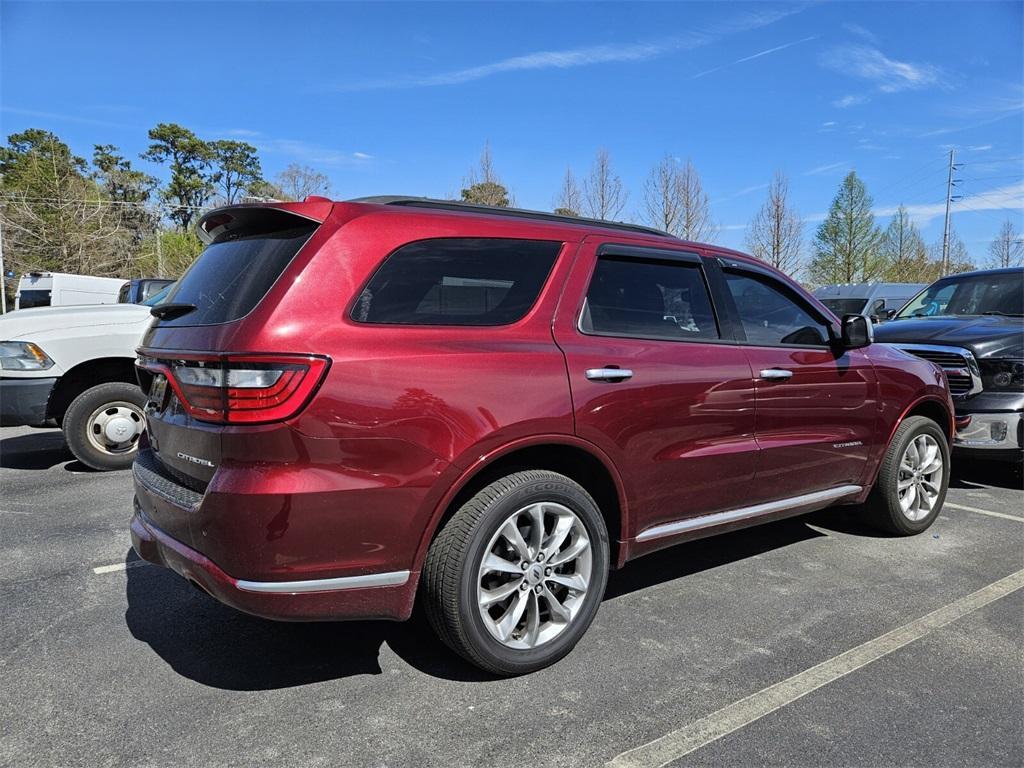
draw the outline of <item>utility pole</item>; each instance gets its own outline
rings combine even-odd
[[[951,203],[960,199],[960,196],[954,196],[952,193],[954,185],[960,181],[953,178],[953,173],[955,169],[959,169],[963,165],[955,163],[955,149],[950,149],[949,156],[949,162],[947,182],[947,192],[945,209],[944,230],[942,254],[942,276],[948,275],[950,266],[949,257],[951,212]]]
[[[6,314],[7,310],[6,303],[6,280],[7,280],[3,257],[3,239],[2,224],[3,214],[0,210],[0,314]]]

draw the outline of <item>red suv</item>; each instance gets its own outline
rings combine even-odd
[[[871,520],[897,534],[921,533],[938,515],[947,488],[953,408],[945,378],[936,365],[885,345],[870,345],[870,322],[860,315],[838,319],[791,280],[752,258],[717,247],[686,242],[642,227],[412,198],[370,198],[346,203],[310,198],[306,202],[234,206],[207,213],[198,226],[207,248],[159,308],[138,352],[149,428],[134,466],[136,498],[130,533],[139,556],[171,568],[221,602],[260,616],[290,620],[409,617],[418,593],[443,641],[478,666],[503,675],[529,672],[556,661],[577,643],[597,613],[610,568],[675,543],[839,504],[861,504]]]

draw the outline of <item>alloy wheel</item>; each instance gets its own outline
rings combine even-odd
[[[490,539],[478,570],[477,599],[481,618],[490,635],[508,648],[531,649],[549,642],[560,635],[581,611],[590,584],[593,560],[590,538],[580,518],[566,506],[552,502],[538,502],[522,508],[507,517]]]
[[[912,439],[900,460],[897,485],[897,493],[901,510],[904,516],[915,522],[924,518],[932,512],[940,494],[943,477],[943,458],[938,442],[932,435],[920,434]]]

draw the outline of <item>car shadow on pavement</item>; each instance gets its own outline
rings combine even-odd
[[[961,459],[953,462],[950,481],[950,488],[970,489],[990,486],[1000,488],[1019,490],[1024,490],[1024,478],[1020,465],[1009,462],[997,461],[984,461],[973,459]]]
[[[0,440],[0,467],[8,469],[33,470],[44,470],[74,459],[64,440],[63,432],[56,429],[46,429],[18,435]]]
[[[439,641],[418,606],[409,622],[362,621],[297,623],[271,621],[249,616],[217,602],[168,569],[142,564],[133,550],[127,554],[126,623],[133,637],[147,644],[179,674],[209,687],[245,691],[277,689],[366,674],[381,674],[379,655],[384,644],[413,668],[436,678],[468,682],[496,679],[463,661]],[[647,556],[612,574],[604,600],[612,600],[642,589],[823,535],[795,518],[685,544]]]

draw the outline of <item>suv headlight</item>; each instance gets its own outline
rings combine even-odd
[[[1003,391],[1024,391],[1024,360],[1004,359],[983,359],[978,361],[984,388],[988,390]]]
[[[36,345],[30,342],[12,341],[2,341],[0,345],[0,370],[46,370],[54,365],[54,361]]]

